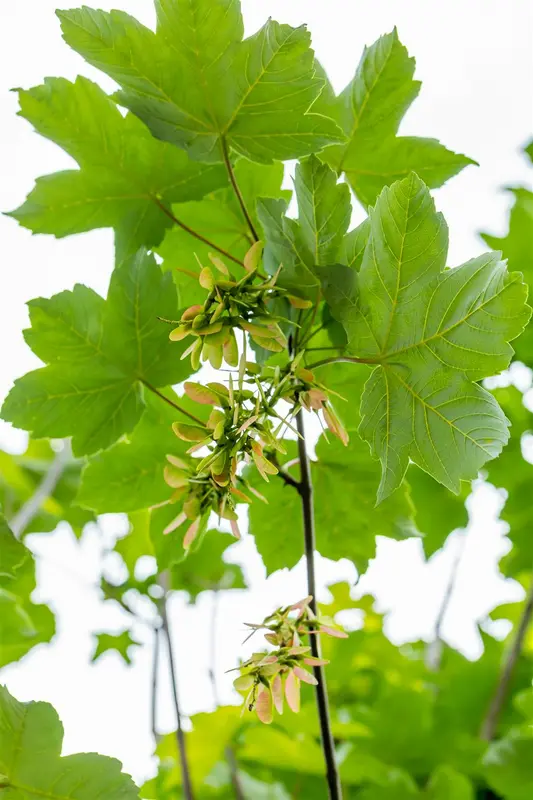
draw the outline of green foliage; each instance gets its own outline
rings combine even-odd
[[[80,455],[95,452],[112,444],[122,435],[131,431],[139,420],[145,407],[144,390],[176,383],[189,373],[187,362],[181,362],[169,341],[165,325],[157,316],[170,317],[176,312],[177,300],[170,276],[162,275],[153,258],[142,250],[115,268],[106,300],[81,284],[48,300],[38,299],[29,303],[32,327],[24,333],[31,348],[48,365],[27,374],[16,382],[2,409],[3,418],[31,432],[36,438],[72,436],[73,453]]]
[[[104,633],[96,634],[97,642],[95,650],[92,657],[93,662],[97,661],[103,654],[109,651],[116,651],[127,665],[131,665],[132,661],[131,656],[132,649],[137,647],[141,644],[132,637],[130,631],[126,630],[119,634],[115,635]]]
[[[399,40],[396,29],[391,33],[383,36],[372,45],[365,49],[354,78],[337,98],[328,82],[316,104],[319,110],[332,116],[345,133],[347,142],[327,148],[321,157],[339,173],[344,172],[353,191],[363,205],[372,205],[383,188],[413,171],[431,188],[437,188],[465,167],[476,162],[469,158],[449,151],[435,139],[397,136],[398,128],[405,113],[420,91],[420,82],[413,79],[415,63]]]
[[[50,641],[55,631],[55,620],[52,612],[47,606],[33,603],[31,596],[36,587],[34,561],[30,551],[19,541],[14,536],[0,512],[0,604],[1,608],[0,619],[0,667],[19,660],[38,644]]]
[[[343,138],[342,132],[330,118],[308,111],[325,84],[315,73],[310,37],[304,26],[293,28],[270,20],[256,34],[242,42],[243,26],[238,3],[233,0],[220,0],[214,5],[208,0],[198,0],[193,4],[185,0],[159,0],[156,4],[158,27],[156,35],[128,15],[118,11],[107,13],[86,8],[59,13],[64,39],[90,63],[106,72],[122,87],[117,99],[145,123],[156,138],[171,142],[187,150],[192,158],[210,162],[223,160],[224,147],[228,146],[251,160],[263,163],[301,157]]]
[[[49,797],[55,800],[93,800],[96,796],[104,800],[137,800],[138,792],[130,777],[122,773],[120,762],[94,754],[75,755],[60,757],[64,730],[54,709],[47,703],[19,703],[4,687],[0,687],[0,792],[8,800],[36,800],[43,797]]]
[[[247,588],[242,568],[231,562],[233,538],[214,527],[223,520],[239,539],[237,504],[249,505],[249,528],[268,574],[297,564],[309,542],[309,515],[314,511],[317,550],[327,559],[350,559],[362,575],[376,552],[376,537],[420,537],[427,558],[443,547],[450,532],[468,525],[465,501],[479,473],[507,493],[502,519],[508,523],[511,549],[501,563],[504,574],[529,585],[533,561],[529,503],[532,466],[522,453],[533,425],[521,393],[512,387],[489,392],[480,382],[510,366],[513,342],[528,323],[527,285],[532,283],[533,194],[516,188],[508,236],[483,238],[509,259],[510,273],[497,253],[480,256],[452,270],[447,265],[448,231],[428,192],[474,162],[431,139],[397,136],[400,123],[419,90],[413,63],[395,30],[365,49],[354,79],[337,98],[315,59],[307,30],[270,21],[244,41],[239,0],[156,0],[156,33],[123,12],[82,9],[58,12],[66,42],[121,87],[111,98],[87,78],[46,80],[42,86],[19,91],[20,114],[76,161],[79,168],[44,176],[12,216],[31,231],[62,236],[104,227],[114,228],[116,260],[106,300],[85,286],[31,302],[26,342],[45,365],[17,380],[2,409],[2,417],[34,436],[21,457],[0,452],[0,502],[8,521],[34,496],[54,461],[51,439],[72,439],[73,452],[50,496],[42,498],[24,533],[47,532],[65,520],[77,534],[100,513],[127,513],[130,529],[114,546],[127,574],[115,584],[103,568],[101,596],[121,607],[129,620],[121,634],[96,633],[94,661],[110,650],[131,664],[137,623],[164,624],[167,596],[180,590],[193,604],[201,593]],[[271,614],[267,641],[278,648],[274,656],[255,655],[241,666],[247,702],[270,727],[231,705],[193,716],[184,736],[195,800],[246,798],[323,800],[327,793],[320,724],[309,685],[302,687],[300,714],[271,714],[281,686],[294,707],[300,681],[315,682],[300,664],[321,670],[305,648],[308,630],[339,634],[339,612],[351,613],[355,628],[347,639],[320,637],[326,660],[332,734],[345,797],[363,800],[470,800],[491,789],[505,800],[521,800],[531,794],[531,671],[533,651],[527,600],[500,607],[490,617],[509,620],[522,638],[498,714],[494,742],[479,736],[512,652],[509,643],[481,633],[485,654],[475,663],[443,645],[438,669],[429,669],[426,643],[393,646],[371,596],[353,597],[350,585],[337,583],[316,618],[309,597],[291,624]],[[137,790],[115,761],[94,755],[61,757],[62,725],[46,703],[21,704],[0,689],[0,794],[14,799],[136,798]],[[0,519],[0,666],[13,662],[54,635],[54,617],[48,607],[32,603],[36,567],[29,551]],[[141,789],[143,798],[190,800],[174,733],[158,742],[159,773]],[[303,450],[293,441],[304,412],[322,426],[310,467],[314,507],[310,507]],[[283,161],[296,158],[294,185],[299,215],[290,216]],[[370,215],[351,231],[351,189]],[[207,383],[200,376],[178,387],[204,361],[220,373]],[[531,331],[517,342],[516,357],[531,365]],[[141,559],[155,558],[155,574],[141,578]],[[153,613],[149,621],[138,614],[139,598]]]
[[[509,274],[497,255],[481,256],[453,270],[445,270],[448,238],[446,225],[421,180],[414,175],[383,190],[370,216],[370,234],[359,275],[358,292],[350,297],[350,304],[335,302],[331,311],[347,330],[348,351],[363,362],[378,365],[364,388],[360,433],[380,459],[383,471],[377,499],[384,499],[400,484],[410,459],[451,490],[458,493],[461,479],[473,479],[486,461],[498,455],[509,437],[506,419],[492,397],[475,382],[507,367],[513,352],[507,342],[519,335],[529,320],[530,310],[525,304],[527,290],[518,273]],[[345,278],[332,272],[333,284]]]
[[[58,78],[50,78],[41,86],[19,92],[20,114],[30,122],[40,134],[54,141],[78,162],[80,169],[64,171],[40,178],[24,204],[10,214],[33,233],[49,233],[59,237],[103,227],[111,227],[115,231],[117,261],[132,255],[142,246],[152,247],[160,243],[166,230],[173,223],[163,211],[172,203],[198,199],[227,182],[222,168],[194,163],[172,146],[155,140],[141,123],[131,114],[124,118],[115,104],[98,86],[85,78],[79,76],[74,83]]]

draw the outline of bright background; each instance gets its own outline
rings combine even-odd
[[[315,48],[338,91],[351,79],[363,48],[396,25],[401,39],[417,62],[416,77],[423,82],[422,92],[402,124],[401,133],[438,137],[444,144],[477,160],[481,167],[469,167],[434,195],[450,226],[450,266],[483,252],[479,231],[505,232],[510,199],[501,189],[510,185],[531,185],[532,173],[520,151],[533,134],[533,7],[530,0],[447,0],[446,4],[424,0],[242,0],[247,32],[252,33],[270,16],[293,25],[308,22]],[[0,679],[20,700],[41,699],[54,703],[66,728],[64,752],[97,751],[118,757],[139,783],[154,771],[149,718],[151,647],[139,650],[130,669],[113,653],[105,655],[94,667],[89,665],[94,630],[120,631],[125,625],[121,610],[104,607],[96,586],[104,553],[127,528],[119,515],[105,515],[99,527],[89,526],[79,544],[66,526],[49,535],[29,537],[27,542],[38,556],[39,599],[51,603],[58,616],[58,633],[52,644],[37,647],[24,660],[1,671]],[[37,176],[70,167],[70,158],[51,143],[33,133],[27,122],[16,117],[17,99],[8,89],[37,85],[48,74],[72,78],[83,73],[110,89],[113,83],[87,65],[62,42],[52,0],[18,0],[0,9],[0,118],[3,141],[0,150],[0,209],[9,211],[21,203]],[[3,266],[0,276],[0,399],[7,393],[14,378],[39,365],[23,341],[21,331],[27,324],[26,301],[36,296],[48,296],[81,282],[105,294],[112,267],[112,232],[102,230],[57,241],[52,237],[32,236],[9,218],[0,218]],[[425,565],[418,542],[379,542],[378,555],[356,591],[373,591],[382,610],[388,611],[387,631],[395,642],[419,638],[430,640],[461,534],[454,535],[443,552]],[[503,525],[495,521],[502,498],[487,487],[480,488],[472,505],[473,518],[443,630],[444,638],[473,658],[480,654],[480,642],[476,625],[497,602],[521,597],[521,589],[498,576],[497,560],[507,548]],[[219,684],[223,700],[232,703],[231,677],[223,674],[243,653],[244,621],[257,621],[276,606],[306,595],[302,564],[289,573],[284,570],[266,579],[251,538],[232,548],[231,559],[243,564],[252,590],[228,593],[220,605],[217,641]],[[212,596],[204,592],[195,608],[186,607],[185,598],[177,594],[170,608],[178,653],[180,691],[185,714],[212,708],[212,694],[208,677],[208,633],[213,605]],[[100,0],[99,6],[108,10],[116,4],[149,25],[154,21],[149,0]],[[356,573],[351,563],[318,561],[320,583],[345,578],[355,583]],[[168,683],[162,672],[159,722],[162,733],[174,727]],[[25,436],[1,422],[0,446],[17,453],[25,449]],[[141,628],[135,630],[140,640],[150,642],[149,634]],[[111,561],[109,571],[119,576],[120,565]],[[517,371],[517,381],[529,380],[529,376]]]

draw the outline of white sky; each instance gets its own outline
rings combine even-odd
[[[446,146],[475,158],[481,166],[468,168],[434,196],[449,222],[451,239],[450,264],[456,264],[483,251],[478,230],[505,231],[509,201],[502,186],[531,183],[531,172],[519,150],[533,135],[533,7],[530,0],[454,0],[439,4],[433,0],[304,0],[243,0],[247,32],[257,29],[268,16],[292,24],[308,23],[317,53],[338,90],[351,78],[363,47],[397,24],[401,40],[417,60],[416,77],[423,81],[422,91],[402,126],[402,133],[438,137]],[[39,597],[51,602],[58,614],[59,634],[52,645],[38,648],[20,663],[2,670],[0,678],[21,700],[42,699],[54,703],[66,727],[64,752],[97,751],[118,757],[139,782],[152,772],[149,720],[150,650],[146,647],[129,670],[112,653],[93,666],[88,666],[92,629],[122,628],[122,612],[105,610],[94,587],[103,550],[124,527],[120,517],[108,516],[103,522],[104,533],[87,531],[80,546],[66,528],[53,535],[31,537],[30,544],[40,558]],[[0,150],[0,208],[8,211],[21,203],[37,176],[70,166],[70,159],[51,143],[38,137],[24,120],[16,117],[17,101],[9,88],[36,86],[47,74],[71,78],[83,73],[110,88],[112,84],[89,67],[62,42],[52,0],[18,0],[0,7],[0,116],[3,141]],[[51,237],[33,237],[10,219],[0,218],[4,266],[0,274],[0,398],[6,394],[14,378],[39,365],[20,335],[27,323],[26,300],[51,295],[80,281],[105,294],[112,266],[112,232],[99,231],[58,241]],[[377,593],[382,609],[391,611],[387,625],[394,640],[430,636],[457,542],[455,538],[445,552],[424,566],[417,542],[383,542],[363,586]],[[474,656],[480,648],[473,623],[497,602],[520,596],[519,590],[498,578],[494,564],[507,546],[494,519],[498,503],[495,493],[481,488],[456,590],[444,627],[445,637]],[[233,593],[225,598],[220,612],[219,659],[220,683],[225,700],[231,700],[230,677],[221,674],[236,663],[243,635],[242,620],[259,619],[276,606],[305,594],[302,565],[289,575],[280,572],[266,580],[250,539],[234,550],[236,560],[244,561],[252,584],[251,593]],[[172,608],[180,665],[180,687],[186,714],[210,708],[212,701],[207,673],[207,630],[212,597],[205,593],[193,611],[177,596]],[[108,9],[116,5],[150,24],[154,15],[149,0],[101,0],[98,6]],[[352,566],[319,562],[320,580],[356,577]],[[25,437],[1,424],[0,445],[20,452]],[[174,727],[166,683],[160,705],[162,731]]]

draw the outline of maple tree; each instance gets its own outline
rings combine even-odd
[[[152,719],[159,773],[139,790],[115,760],[92,754],[61,757],[62,726],[49,704],[19,702],[0,688],[0,794],[8,798],[279,798],[361,798],[365,800],[470,800],[476,796],[521,800],[531,795],[533,553],[528,504],[531,466],[521,448],[533,424],[521,393],[513,386],[490,391],[481,381],[507,369],[514,357],[532,367],[527,292],[532,277],[533,194],[517,187],[507,237],[483,236],[492,251],[453,268],[447,264],[448,230],[430,193],[474,161],[431,139],[397,135],[401,119],[419,92],[414,63],[394,30],[365,49],[353,80],[337,97],[312,50],[308,31],[271,21],[246,39],[237,0],[156,0],[156,32],[124,13],[82,8],[58,13],[65,42],[120,87],[110,96],[89,79],[48,78],[42,86],[19,91],[20,115],[74,158],[80,168],[44,176],[11,216],[31,231],[60,237],[104,227],[115,230],[115,262],[106,299],[84,285],[29,303],[30,325],[23,336],[43,366],[17,379],[2,407],[1,417],[30,434],[27,452],[17,457],[1,451],[0,666],[13,662],[54,635],[53,611],[32,601],[36,567],[23,537],[67,521],[78,536],[85,524],[110,511],[129,515],[129,533],[114,544],[126,571],[121,584],[102,576],[103,598],[120,605],[132,623],[117,635],[97,630],[93,661],[112,649],[129,665],[139,645],[132,628],[138,616],[132,591],[151,604],[155,659],[166,640],[177,725],[176,733],[161,738]],[[442,548],[451,532],[468,524],[465,501],[479,475],[508,494],[503,512],[512,546],[501,571],[525,585],[525,601],[492,612],[515,626],[506,642],[483,633],[484,655],[473,663],[442,643],[438,625],[433,646],[394,647],[369,596],[354,599],[347,583],[330,585],[331,603],[318,605],[314,555],[352,561],[361,575],[376,553],[376,536],[422,538],[426,558]],[[240,533],[239,510],[249,507],[249,529],[268,573],[306,561],[308,596],[249,626],[264,631],[268,648],[240,662],[235,684],[245,703],[193,716],[190,732],[183,727],[167,601],[178,590],[194,602],[200,593],[245,589],[245,575],[223,555]],[[335,617],[347,608],[360,611],[363,626],[347,635]],[[283,180],[288,160],[298,160],[294,174],[295,217]],[[135,565],[146,555],[156,558],[157,574],[139,580]],[[323,426],[312,459],[306,429],[312,416]],[[352,228],[355,199],[368,216]],[[217,380],[205,379],[204,364],[217,371]]]

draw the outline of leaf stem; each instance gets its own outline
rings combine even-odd
[[[328,358],[307,365],[307,369],[314,369],[322,366],[339,362],[350,362],[362,364],[379,364],[380,362],[375,359],[369,359],[347,356],[343,355],[339,356]]]
[[[158,198],[154,197],[154,201],[161,211],[179,227],[195,238],[202,242],[228,259],[241,266],[244,266],[243,262],[196,231],[191,228],[175,216]]]
[[[176,734],[183,786],[183,791],[185,800],[194,800],[194,796],[187,757],[185,736],[182,726],[182,720],[180,708],[177,681],[177,674],[175,658],[169,625],[167,610],[167,594],[166,591],[161,603],[162,628],[166,639],[169,659],[171,681],[174,704],[177,721],[177,729]]]
[[[508,694],[515,668],[521,653],[528,629],[533,617],[533,580],[532,580],[525,599],[525,604],[511,648],[503,665],[498,682],[480,732],[480,738],[486,741],[493,741],[501,713]]]
[[[143,379],[139,379],[142,384],[148,389],[172,407],[196,423],[205,428],[205,422],[183,408],[177,403],[166,396],[156,388]]]
[[[229,155],[227,143],[223,136],[221,139],[221,146],[224,162],[233,188],[237,199],[254,241],[255,242],[259,241],[259,237],[249,213],[247,209],[236,179]]]
[[[315,531],[313,501],[313,490],[309,459],[306,447],[303,410],[300,410],[296,418],[299,436],[298,441],[298,448],[301,476],[299,492],[302,500],[302,506],[304,529],[305,556],[306,560],[308,593],[312,598],[310,605],[314,615],[318,614],[316,598],[316,582],[314,562],[315,542]],[[342,800],[342,792],[339,773],[335,758],[335,753],[330,716],[327,690],[323,668],[321,666],[313,668],[314,676],[318,682],[316,688],[317,705],[320,725],[322,745],[326,767],[326,776],[329,800]],[[309,636],[312,655],[320,659],[320,643],[318,635]]]

